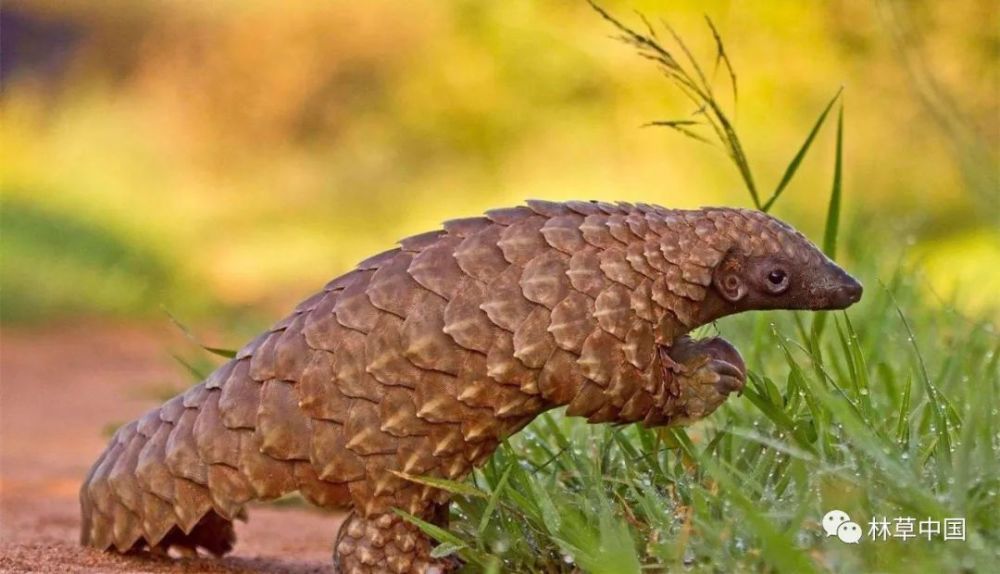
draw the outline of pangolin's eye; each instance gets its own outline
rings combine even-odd
[[[782,269],[772,269],[767,276],[768,286],[772,292],[778,293],[786,289],[788,285],[788,277],[786,272]]]

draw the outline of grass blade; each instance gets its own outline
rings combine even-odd
[[[207,346],[200,341],[187,326],[180,321],[167,309],[163,308],[164,312],[175,326],[180,329],[185,336],[187,338],[199,347],[208,352],[224,358],[230,359],[235,358],[237,351],[233,350]]]
[[[207,377],[207,373],[202,372],[202,370],[196,367],[192,363],[175,353],[170,353],[170,356],[188,372],[192,376],[194,381],[203,381]]]
[[[839,109],[836,142],[834,177],[828,209],[823,242],[823,252],[833,260],[836,256],[837,240],[839,228],[841,206],[842,184],[843,149],[843,128],[844,108],[842,104]]]
[[[825,254],[835,260],[840,219],[842,187],[843,145],[843,125],[844,109],[842,104],[839,109],[836,139],[836,145],[834,175],[829,205],[828,207],[822,248]],[[811,334],[817,353],[819,350],[819,339],[824,329],[828,315],[828,312],[818,312],[815,317],[812,326]],[[839,91],[825,111],[820,121],[821,123],[833,103],[840,95]]]
[[[840,98],[842,92],[841,88],[830,101],[820,115],[803,144],[798,151],[789,164],[773,195],[765,203],[761,209],[766,212],[771,208],[783,192],[792,179],[812,144],[816,136],[825,122],[827,116],[835,102]],[[839,188],[839,178],[835,184]]]
[[[897,441],[901,448],[909,449],[910,423],[909,419],[910,415],[910,403],[912,383],[912,377],[907,377],[899,407],[898,421],[896,435]]]
[[[440,552],[450,554],[457,551],[463,558],[474,562],[482,567],[489,565],[492,561],[489,557],[468,547],[461,538],[445,529],[430,523],[399,509],[393,509],[394,512],[405,520],[415,525],[423,532],[446,547]]]
[[[497,485],[489,497],[487,505],[482,515],[478,528],[479,537],[481,540],[494,513],[499,498],[506,487],[512,469],[516,466],[516,462],[509,462],[507,467],[503,472]]]
[[[462,496],[486,498],[487,494],[480,490],[466,483],[439,478],[426,476],[417,476],[398,471],[390,471],[397,476],[405,480],[439,489],[453,494]]]
[[[735,71],[726,51],[721,37],[713,21],[706,14],[705,19],[711,32],[716,45],[716,59],[715,66],[717,70],[720,63],[722,63],[728,74],[732,90],[734,108],[738,101],[737,79]]]

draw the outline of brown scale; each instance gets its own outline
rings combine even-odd
[[[449,571],[457,563],[430,558],[433,542],[392,512],[397,507],[446,526],[448,494],[408,479],[418,475],[460,479],[487,460],[499,443],[546,410],[567,404],[567,414],[598,423],[686,424],[708,415],[745,382],[745,368],[736,350],[720,338],[693,341],[684,334],[721,316],[755,308],[841,308],[859,298],[861,289],[799,233],[760,212],[719,208],[683,212],[649,205],[531,201],[525,206],[489,211],[486,216],[449,221],[442,230],[403,239],[399,248],[375,255],[331,282],[198,385],[119,430],[91,470],[81,490],[83,544],[125,552],[143,549],[228,552],[234,541],[232,520],[245,518],[245,504],[298,492],[317,506],[352,510],[337,538],[335,560],[343,573]],[[763,299],[755,269],[767,264],[808,271],[783,298]],[[830,293],[839,279],[840,299]]]

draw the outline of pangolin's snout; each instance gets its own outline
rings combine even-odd
[[[860,282],[831,261],[823,277],[814,291],[815,301],[808,307],[817,310],[835,310],[846,309],[861,299],[863,292],[863,287]]]
[[[846,307],[860,301],[863,293],[863,288],[862,284],[852,277],[848,275],[847,280],[844,284],[837,288],[835,297],[838,301],[843,302],[843,306]]]

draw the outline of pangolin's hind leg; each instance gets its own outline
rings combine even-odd
[[[355,511],[344,521],[338,534],[334,552],[334,563],[339,574],[359,574],[391,572],[397,574],[445,574],[456,571],[460,564],[458,560],[451,558],[438,559],[430,556],[434,544],[419,528],[394,513],[382,514],[365,518]],[[447,527],[448,505],[436,505],[426,520],[441,527]]]
[[[232,550],[235,542],[235,534],[232,521],[226,519],[213,511],[209,511],[187,535],[175,525],[153,550],[165,553],[172,547],[184,555],[193,556],[197,554],[197,549],[201,548],[217,557],[221,556]]]

